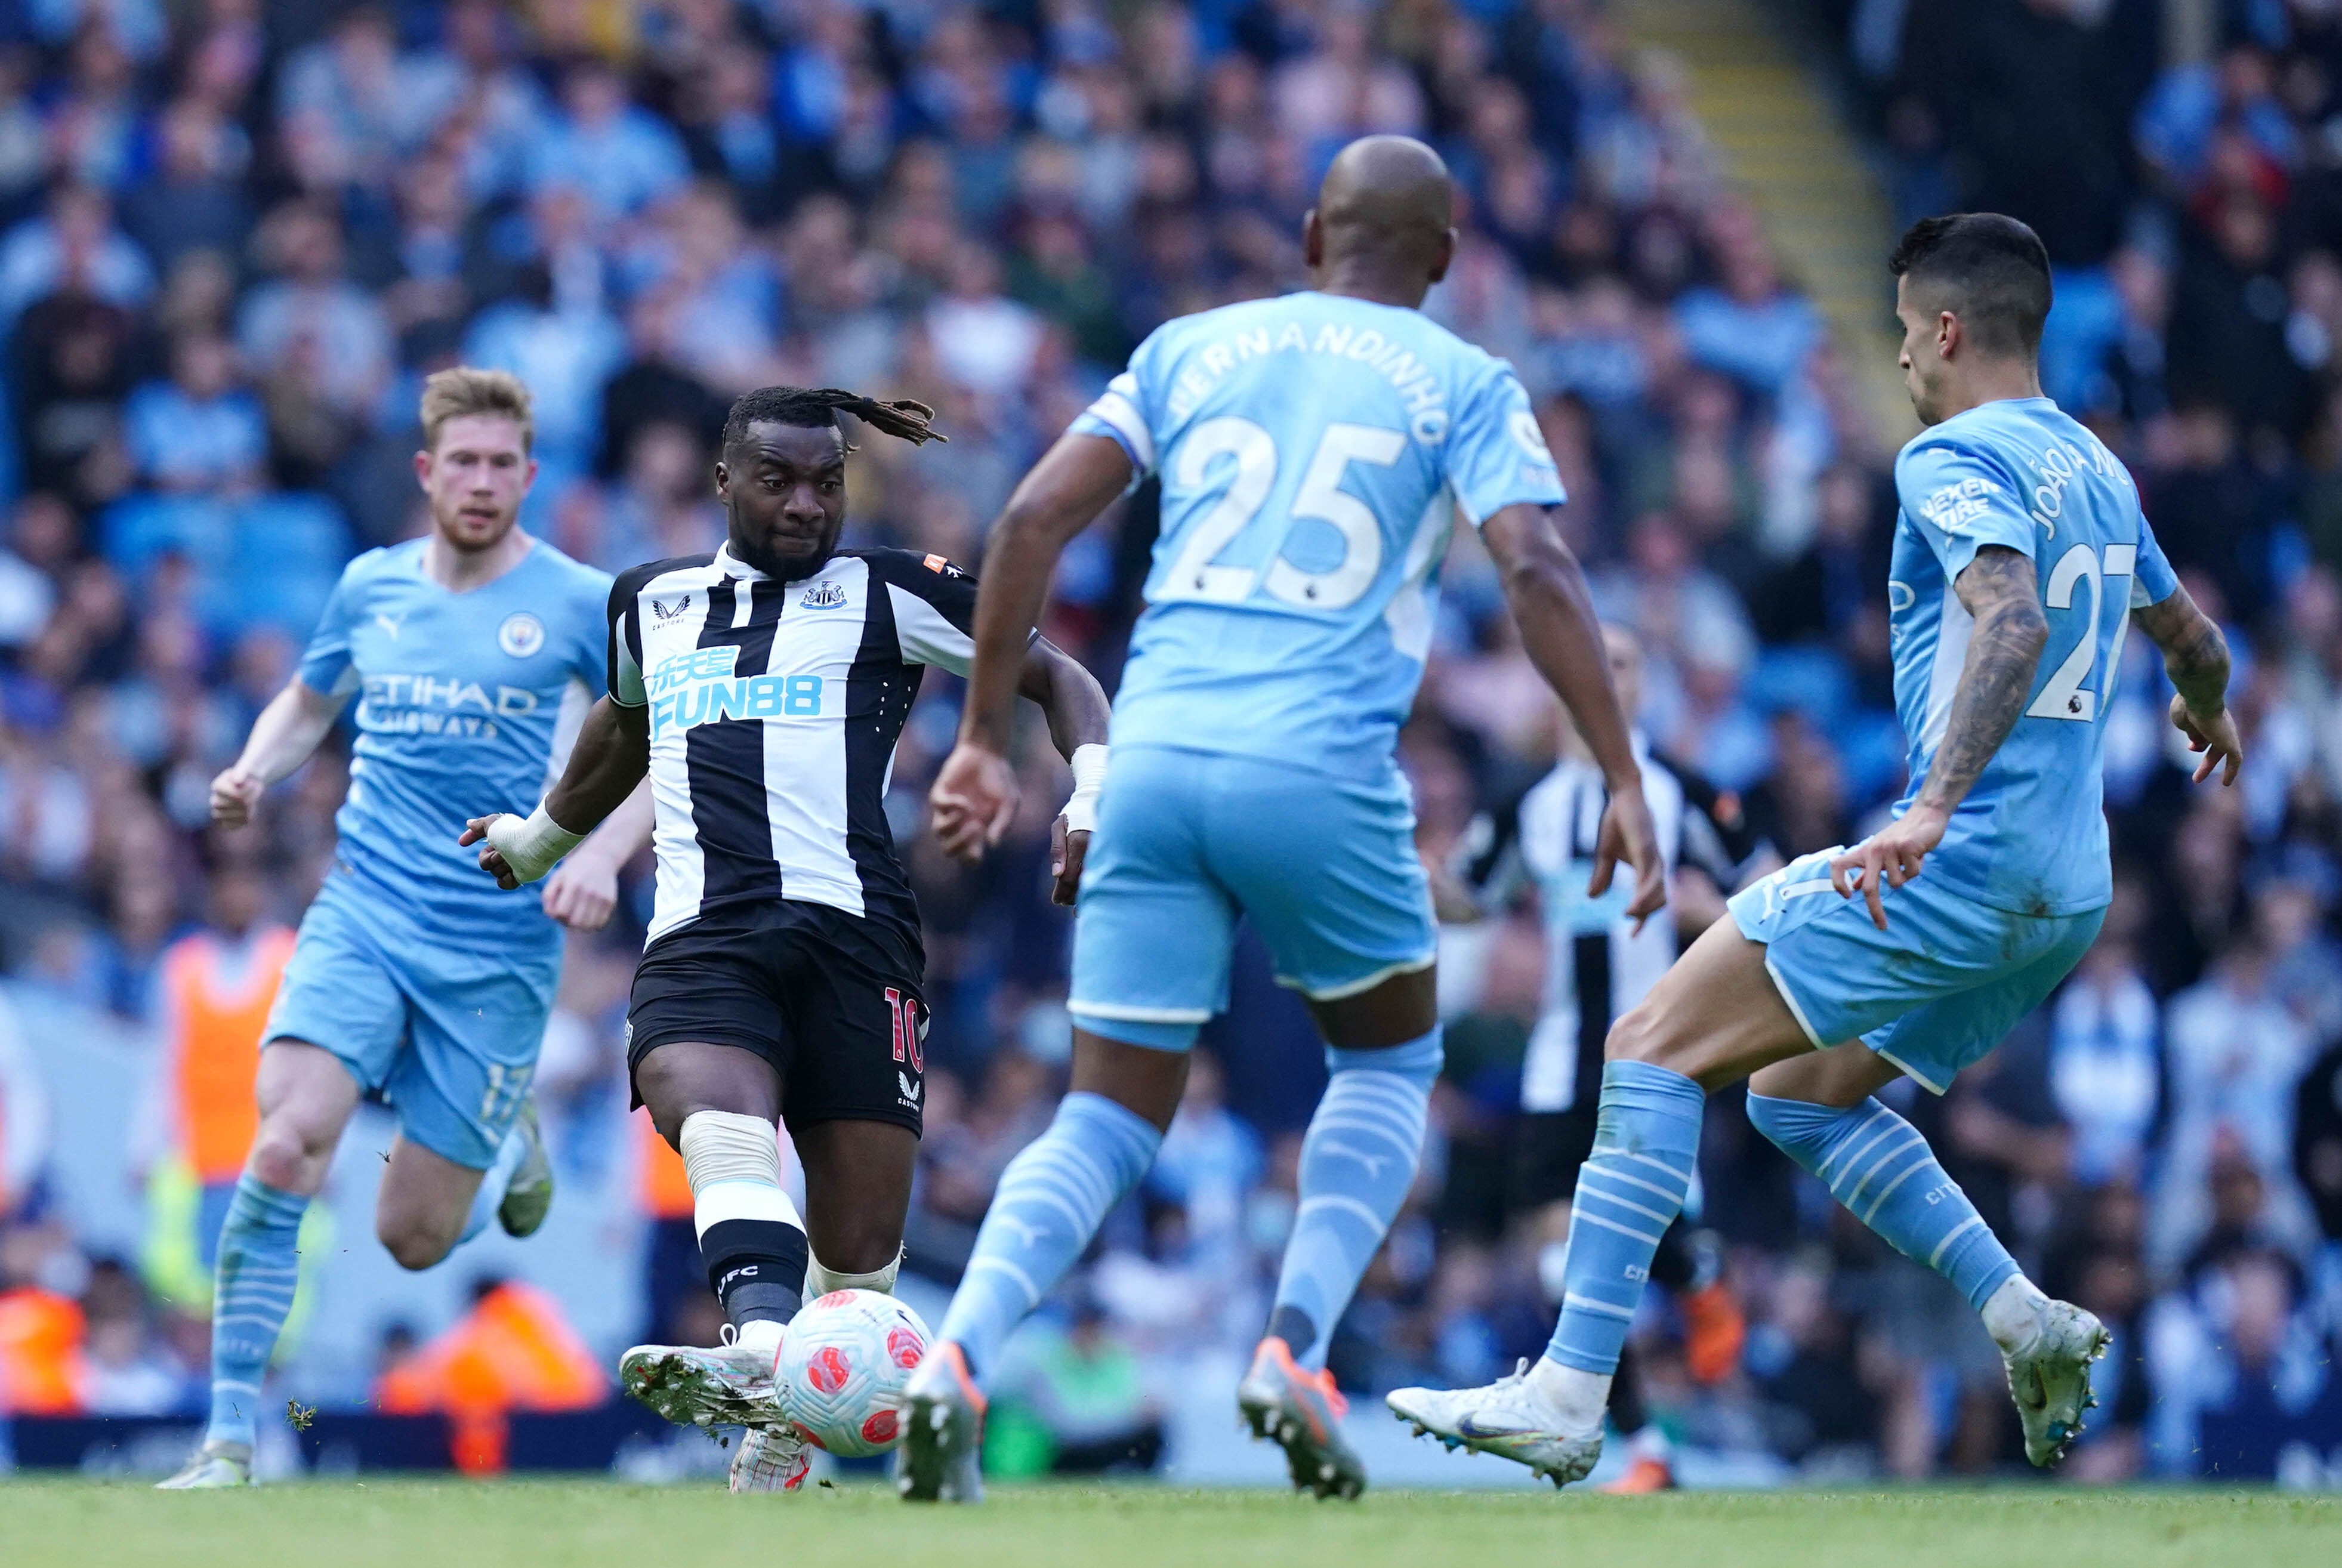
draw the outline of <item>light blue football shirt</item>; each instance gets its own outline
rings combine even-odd
[[[587,706],[605,691],[607,574],[575,562],[540,539],[511,571],[481,587],[456,594],[423,573],[421,539],[363,553],[346,566],[303,657],[298,678],[323,694],[356,697],[351,784],[336,819],[339,862],[415,928],[456,941],[557,944],[557,929],[539,908],[539,885],[504,893],[477,867],[476,851],[455,844],[466,820],[493,811],[530,812],[556,775]]]
[[[1897,708],[1909,741],[1909,786],[1895,814],[1908,809],[1941,743],[1974,624],[1951,585],[1983,545],[2004,545],[2033,559],[2050,633],[2029,699],[2012,731],[1960,804],[1924,874],[1995,908],[2034,914],[2077,914],[2110,902],[2111,881],[2099,761],[2115,671],[2131,611],[2168,598],[2178,583],[2144,518],[2132,477],[2098,439],[2045,397],[1990,402],[1949,418],[1911,440],[1898,455],[1895,474],[1901,507],[1891,557],[1890,636]]]
[[[1385,777],[1430,648],[1439,567],[1457,513],[1475,525],[1508,504],[1562,504],[1566,495],[1521,385],[1507,366],[1411,309],[1311,292],[1227,306],[1165,324],[1071,429],[1116,440],[1139,474],[1161,474],[1161,531],[1113,721],[1112,742],[1262,757],[1359,779]]]

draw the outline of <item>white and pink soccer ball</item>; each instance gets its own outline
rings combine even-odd
[[[805,1307],[787,1325],[775,1370],[783,1409],[806,1441],[839,1457],[866,1457],[893,1450],[901,1436],[896,1397],[927,1348],[928,1330],[916,1313],[891,1295],[856,1289],[828,1293]]]

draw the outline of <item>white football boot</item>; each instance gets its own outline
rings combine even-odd
[[[785,1424],[774,1375],[778,1349],[756,1350],[740,1343],[733,1325],[726,1324],[719,1347],[639,1345],[626,1352],[619,1365],[623,1391],[674,1423],[704,1428],[729,1425],[760,1428]]]
[[[986,1400],[971,1377],[958,1345],[944,1340],[932,1345],[904,1386],[900,1399],[904,1416],[903,1437],[897,1451],[896,1476],[897,1493],[905,1501],[973,1503],[982,1502],[981,1446]]]
[[[1599,1425],[1588,1434],[1574,1435],[1557,1430],[1557,1418],[1527,1377],[1530,1363],[1524,1358],[1514,1373],[1489,1385],[1454,1391],[1404,1388],[1386,1395],[1386,1403],[1397,1417],[1412,1424],[1416,1434],[1435,1436],[1450,1449],[1464,1447],[1513,1460],[1560,1486],[1583,1479],[1599,1461],[1604,1440]]]
[[[205,1443],[176,1473],[156,1484],[156,1490],[207,1490],[252,1486],[252,1450],[248,1445],[225,1442]]]
[[[796,1492],[803,1488],[811,1466],[807,1443],[792,1428],[751,1426],[744,1430],[728,1469],[728,1490],[733,1493]]]
[[[2058,1461],[2081,1432],[2084,1412],[2098,1403],[2091,1386],[2092,1366],[2104,1355],[2111,1337],[2095,1315],[2069,1303],[2048,1298],[2039,1309],[2035,1333],[2018,1346],[2003,1352],[2009,1386],[2020,1417],[2027,1460],[2039,1468]]]

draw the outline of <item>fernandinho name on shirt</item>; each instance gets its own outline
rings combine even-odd
[[[1332,323],[1319,324],[1313,337],[1296,322],[1289,320],[1274,331],[1266,325],[1232,333],[1185,356],[1186,364],[1173,383],[1168,398],[1168,413],[1175,420],[1189,414],[1230,371],[1252,359],[1289,353],[1320,355],[1362,363],[1384,376],[1400,395],[1409,414],[1409,434],[1421,444],[1433,447],[1444,442],[1450,423],[1442,379],[1416,355],[1375,328]]]

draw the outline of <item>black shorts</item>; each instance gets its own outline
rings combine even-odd
[[[1518,1119],[1515,1130],[1512,1203],[1516,1209],[1541,1208],[1573,1198],[1579,1168],[1592,1151],[1597,1124],[1597,1107],[1586,1105],[1561,1112],[1526,1113]]]
[[[930,1017],[922,993],[923,956],[916,936],[827,905],[775,901],[718,911],[658,939],[646,951],[633,980],[627,1029],[629,1073],[660,1045],[688,1040],[751,1050],[772,1064],[783,1082],[781,1120],[792,1130],[830,1120],[872,1120],[923,1130],[925,1039]]]

